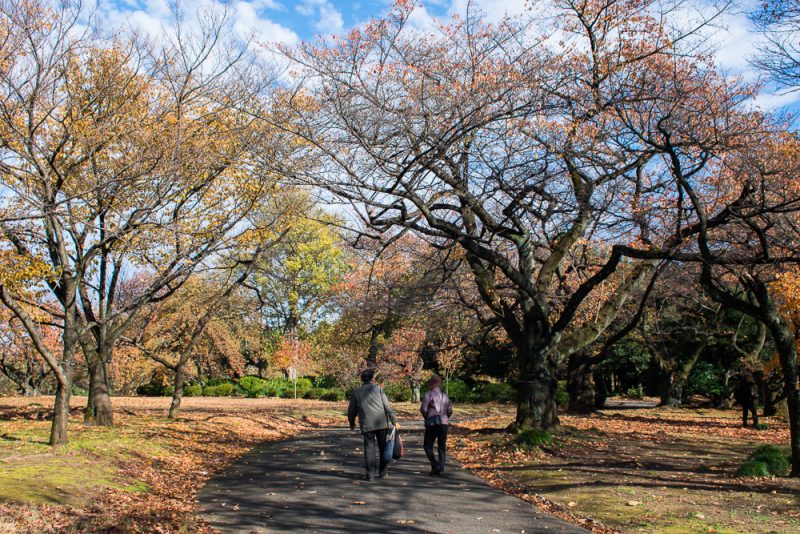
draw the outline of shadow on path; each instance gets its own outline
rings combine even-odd
[[[406,456],[391,466],[388,478],[370,483],[363,480],[363,442],[359,433],[343,429],[332,429],[308,433],[288,441],[264,443],[241,458],[225,473],[209,481],[199,495],[201,515],[214,527],[224,533],[307,532],[313,533],[356,532],[392,533],[398,532],[473,533],[514,532],[518,533],[559,532],[579,533],[585,530],[543,513],[524,502],[489,486],[463,469],[449,462],[447,477],[428,477],[429,465],[421,447],[422,427],[402,427]]]

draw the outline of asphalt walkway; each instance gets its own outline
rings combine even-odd
[[[370,482],[363,481],[363,440],[358,432],[339,428],[303,434],[287,441],[264,443],[241,458],[227,471],[209,482],[199,495],[201,515],[214,527],[224,533],[278,533],[291,532],[332,533],[336,532],[383,533],[419,532],[469,534],[476,533],[586,533],[583,529],[539,511],[526,502],[505,494],[449,461],[447,475],[443,477],[428,477],[430,468],[422,448],[422,425],[409,428],[401,422],[406,456],[391,466],[388,478]]]

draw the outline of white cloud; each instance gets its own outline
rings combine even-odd
[[[295,10],[300,14],[306,17],[317,17],[313,25],[315,29],[320,35],[340,34],[344,31],[344,20],[341,12],[328,0],[304,0],[295,6]]]
[[[464,17],[470,3],[484,12],[490,21],[496,21],[506,16],[514,16],[519,15],[530,9],[530,0],[471,0],[453,0],[447,12],[452,15],[457,14]]]

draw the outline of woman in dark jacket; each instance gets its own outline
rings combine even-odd
[[[449,419],[452,415],[452,404],[448,396],[441,389],[441,378],[435,375],[428,380],[429,390],[422,399],[421,412],[425,420],[424,450],[432,466],[430,475],[443,475],[445,468],[447,434],[449,426]],[[433,452],[434,441],[437,441],[438,459]]]

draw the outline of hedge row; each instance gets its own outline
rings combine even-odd
[[[191,384],[184,387],[184,396],[195,397],[203,396],[214,397],[245,396],[253,398],[260,397],[270,397],[295,398],[295,381],[283,378],[262,379],[258,377],[247,376],[235,381],[220,379],[213,379],[208,381],[205,388],[198,384]],[[311,398],[323,400],[345,400],[345,391],[341,388],[314,388],[310,379],[306,378],[297,378],[297,398]],[[137,394],[144,396],[171,396],[174,390],[173,386],[163,386],[155,384],[146,384],[137,388]],[[309,394],[314,389],[314,393]]]

